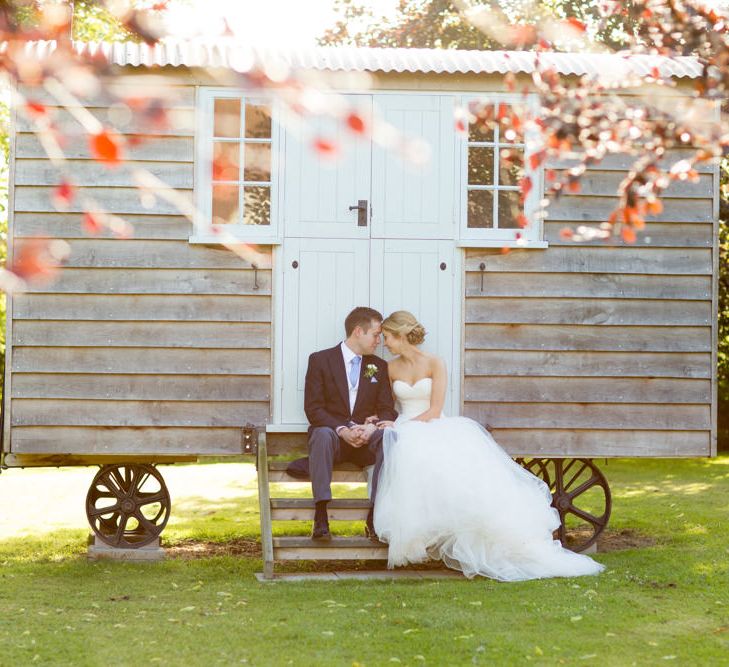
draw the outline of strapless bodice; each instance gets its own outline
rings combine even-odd
[[[393,393],[397,402],[396,408],[399,414],[398,421],[408,420],[426,411],[430,407],[430,403],[432,384],[432,378],[422,378],[412,385],[402,380],[394,380],[392,384]]]

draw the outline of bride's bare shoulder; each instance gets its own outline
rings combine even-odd
[[[427,360],[431,371],[442,371],[446,369],[446,365],[445,360],[441,357],[435,354],[427,353]]]
[[[388,373],[392,376],[394,371],[395,374],[403,363],[399,356],[392,359],[387,362],[388,369]]]

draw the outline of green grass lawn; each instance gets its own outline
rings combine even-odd
[[[0,664],[142,665],[147,664],[196,665],[353,665],[594,664],[598,665],[729,664],[729,455],[712,460],[678,461],[611,461],[604,467],[614,493],[612,531],[631,530],[646,536],[652,546],[597,554],[608,570],[595,578],[558,579],[506,584],[485,580],[298,582],[258,583],[252,574],[262,568],[258,558],[226,555],[197,559],[176,558],[152,565],[85,561],[86,529],[80,503],[92,474],[90,470],[14,470],[0,476],[0,577]],[[173,493],[173,518],[165,532],[166,545],[192,540],[220,542],[258,538],[254,471],[248,463],[230,463],[162,469]]]

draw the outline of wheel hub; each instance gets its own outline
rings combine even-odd
[[[121,508],[124,513],[129,514],[133,513],[136,508],[136,504],[130,499],[126,499],[121,502]]]

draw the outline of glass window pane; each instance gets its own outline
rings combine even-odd
[[[240,172],[239,165],[239,160],[240,142],[214,142],[213,148],[212,179],[215,181],[238,181]]]
[[[522,207],[520,203],[520,193],[517,191],[500,191],[498,195],[498,228],[511,228],[509,229],[519,228],[518,217],[522,212]]]
[[[219,137],[240,137],[241,119],[241,103],[239,99],[216,98],[214,102],[214,136]]]
[[[238,223],[239,217],[239,187],[236,185],[214,185],[212,195],[213,199],[212,206],[212,224],[234,224]]]
[[[493,129],[490,124],[494,116],[494,108],[493,104],[481,104],[473,102],[469,107],[470,112],[477,118],[469,124],[469,141],[476,142],[490,142],[494,140],[494,136]]]
[[[493,149],[480,147],[468,147],[468,183],[474,185],[494,185],[493,158]]]
[[[270,182],[271,178],[271,144],[246,143],[244,147],[244,181],[263,181]]]
[[[271,138],[271,115],[270,106],[247,102],[245,110],[245,138]]]
[[[244,199],[244,224],[259,225],[270,225],[270,188],[262,186],[255,186],[253,187],[245,187],[243,195]]]
[[[524,174],[523,162],[524,158],[524,151],[516,149],[510,149],[506,150],[502,150],[500,154],[499,171],[499,185],[518,186],[520,180]],[[511,159],[506,158],[511,155]]]
[[[493,192],[488,190],[468,190],[468,209],[467,216],[469,228],[493,228]]]

